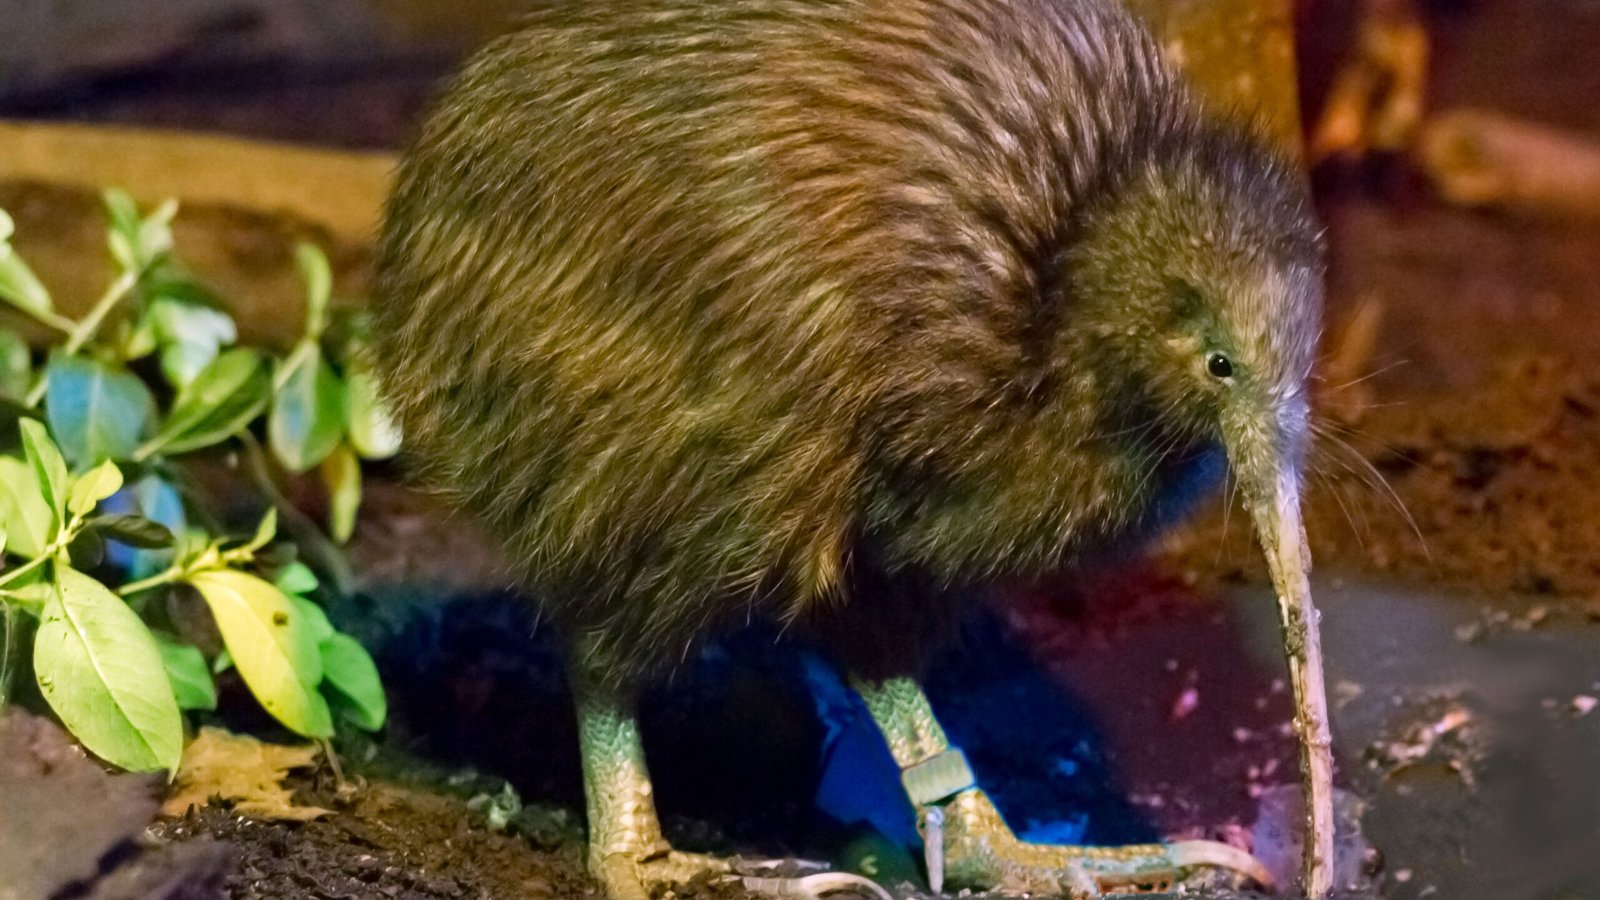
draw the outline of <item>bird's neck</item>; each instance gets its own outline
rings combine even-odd
[[[942,583],[955,584],[1040,576],[1056,571],[1085,551],[1123,542],[1158,519],[1170,519],[1180,497],[1192,496],[1215,480],[1204,440],[1177,432],[1106,395],[1107,386],[1087,372],[1054,385],[1050,404],[955,440],[924,467],[886,480],[867,519],[886,563],[921,570]]]

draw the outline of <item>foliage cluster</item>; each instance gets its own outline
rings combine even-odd
[[[263,707],[287,728],[311,738],[329,738],[338,719],[372,731],[382,726],[387,709],[375,665],[358,642],[333,628],[317,602],[318,578],[278,536],[268,458],[290,474],[318,471],[330,494],[329,531],[342,543],[352,532],[361,493],[360,459],[381,459],[396,453],[400,437],[379,400],[361,315],[330,312],[331,274],[325,255],[308,243],[297,250],[307,309],[303,334],[286,355],[239,345],[236,324],[218,300],[185,270],[173,252],[174,202],[143,214],[124,192],[110,190],[104,197],[114,281],[79,320],[61,315],[50,293],[10,244],[13,221],[0,210],[0,300],[55,333],[41,360],[17,332],[0,328],[0,537],[0,705],[7,701],[14,678],[30,666],[40,692],[60,720],[87,748],[110,763],[132,770],[174,770],[182,752],[185,710],[211,710],[218,701],[214,676],[232,667]],[[251,454],[268,500],[267,512],[250,538],[229,538],[214,524],[205,499],[184,479],[184,457],[220,452]],[[198,599],[210,616],[199,629],[180,611],[194,607]]]

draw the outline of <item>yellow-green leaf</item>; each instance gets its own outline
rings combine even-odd
[[[25,341],[13,331],[6,329],[0,329],[0,397],[20,402],[26,395],[31,385],[33,376],[31,350]]]
[[[45,425],[33,419],[23,418],[19,422],[25,454],[38,482],[40,492],[58,523],[64,518],[70,481],[67,466],[58,448],[50,437]]]
[[[145,625],[123,600],[93,578],[66,566],[57,566],[54,593],[44,606],[34,646],[34,667],[41,692],[64,724],[88,749],[114,765],[136,771],[175,770],[182,751],[182,720],[156,644]]]
[[[77,479],[73,484],[68,499],[68,511],[77,516],[85,516],[95,508],[97,504],[116,493],[123,485],[123,478],[120,470],[114,462],[107,460]]]
[[[301,243],[296,248],[296,262],[306,289],[307,322],[306,327],[307,335],[314,339],[319,338],[325,329],[332,282],[330,266],[324,253],[315,244]]]
[[[364,458],[375,460],[393,457],[400,448],[402,435],[381,396],[376,376],[369,368],[353,367],[347,371],[347,414],[350,445]]]
[[[8,534],[11,553],[30,558],[40,555],[49,544],[54,535],[54,516],[40,488],[35,470],[21,460],[11,457],[0,457],[0,521]]]
[[[276,507],[269,506],[259,523],[256,531],[252,538],[241,548],[252,553],[261,549],[273,540],[276,535],[278,517]]]
[[[198,572],[188,580],[199,591],[212,612],[235,667],[264,708],[287,727],[303,736],[325,738],[332,735],[331,717],[325,701],[315,689],[324,674],[312,624],[275,585],[247,573],[227,569]]]
[[[29,267],[15,252],[9,241],[14,229],[14,222],[4,211],[0,209],[0,298],[18,308],[38,317],[48,316],[53,310],[53,304],[49,293]]]
[[[321,464],[320,472],[330,500],[329,509],[329,532],[336,542],[342,544],[348,541],[353,533],[362,494],[362,476],[359,462],[348,444],[341,443]]]

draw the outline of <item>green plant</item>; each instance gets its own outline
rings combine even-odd
[[[217,703],[213,674],[232,666],[261,705],[288,728],[307,737],[328,739],[338,717],[368,731],[382,727],[386,701],[373,662],[358,642],[334,629],[311,595],[319,589],[317,576],[277,539],[277,505],[293,516],[274,486],[266,455],[292,475],[317,470],[330,494],[330,532],[339,543],[351,535],[361,494],[360,460],[395,454],[400,438],[378,397],[360,315],[330,315],[331,277],[326,257],[310,244],[299,247],[297,259],[307,293],[306,329],[286,356],[238,345],[234,320],[173,256],[171,201],[143,216],[126,193],[107,191],[108,245],[117,273],[107,290],[80,320],[59,315],[49,292],[11,246],[12,220],[0,210],[0,299],[58,334],[36,372],[33,351],[15,331],[0,329],[0,424],[15,422],[15,450],[0,456],[0,552],[8,566],[0,574],[0,704],[21,667],[23,633],[33,624],[32,673],[51,709],[86,747],[112,764],[135,770],[175,769],[182,749],[182,710],[208,710]],[[183,482],[183,457],[222,448],[243,449],[270,505],[251,538],[231,541],[208,523],[204,503]],[[222,648],[207,659],[204,636],[173,611],[197,599],[208,612]],[[301,528],[301,543],[327,541]],[[264,431],[267,451],[253,433]]]

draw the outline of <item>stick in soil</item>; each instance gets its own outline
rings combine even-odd
[[[1298,484],[1294,472],[1280,473],[1272,496],[1252,504],[1259,536],[1268,562],[1279,604],[1283,643],[1292,683],[1295,708],[1295,729],[1300,742],[1305,796],[1306,831],[1302,867],[1303,888],[1312,900],[1323,900],[1332,890],[1334,840],[1331,741],[1317,613],[1308,586],[1309,557],[1300,511]]]

